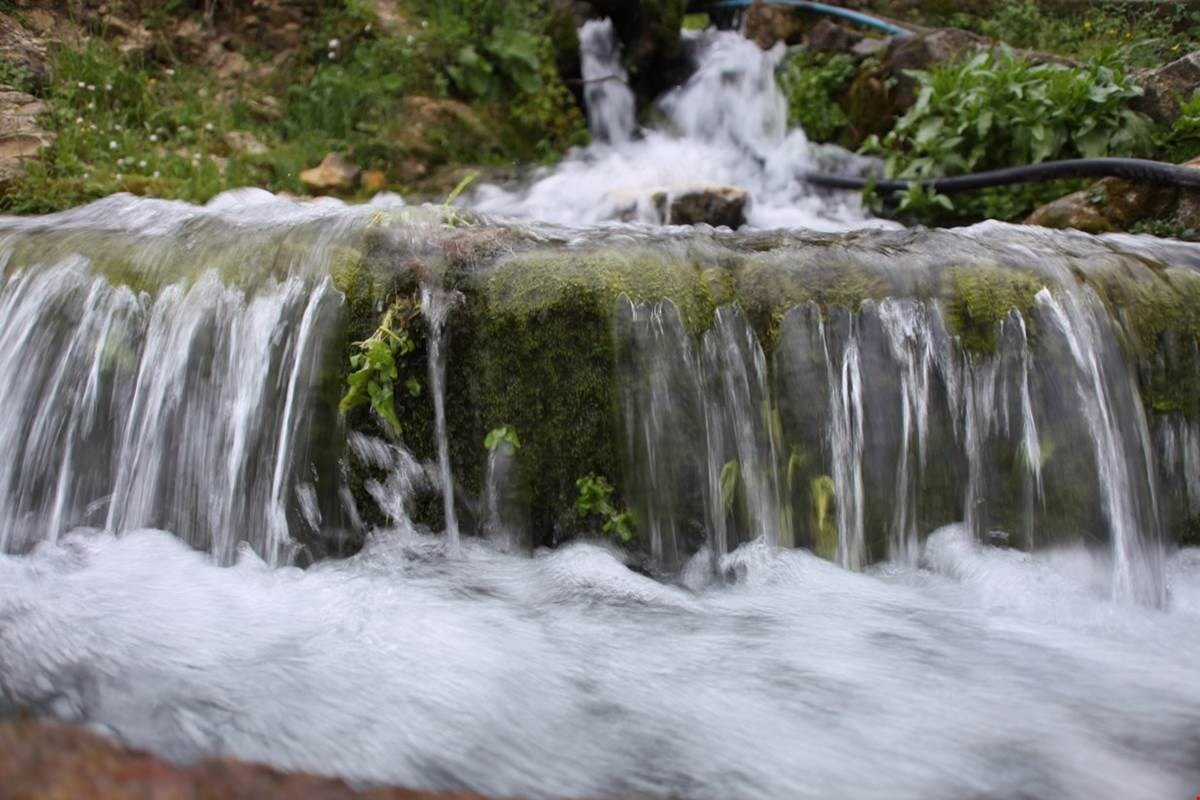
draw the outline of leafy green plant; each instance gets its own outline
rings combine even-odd
[[[347,389],[339,404],[339,409],[344,413],[369,402],[372,408],[394,433],[400,433],[401,425],[394,408],[394,385],[399,377],[398,359],[411,353],[415,345],[408,332],[408,326],[419,312],[419,304],[408,298],[401,298],[389,308],[376,331],[367,339],[353,344],[359,350],[350,357],[350,366],[353,371],[347,376]],[[411,394],[419,393],[420,385],[411,376],[406,383]]]
[[[1142,91],[1119,67],[1096,61],[1075,69],[1048,63],[1036,64],[1004,47],[980,53],[963,62],[911,73],[921,84],[916,102],[882,141],[874,137],[864,145],[864,151],[883,153],[887,177],[913,180],[966,173],[1065,158],[1107,156],[1142,156],[1152,151],[1152,127],[1149,119],[1126,105]],[[953,211],[958,218],[1017,218],[1062,193],[1062,184],[1000,187],[966,195],[952,203],[913,187],[901,200],[909,211]]]
[[[1169,130],[1161,136],[1159,144],[1160,150],[1159,157],[1165,160],[1183,162],[1200,157],[1200,90],[1196,90],[1191,97],[1181,104],[1180,114]]]
[[[801,48],[790,53],[777,69],[776,75],[779,86],[788,102],[788,122],[790,127],[801,127],[812,142],[827,142],[836,139],[849,120],[838,99],[855,75],[857,68],[855,60],[846,54],[831,55]]]
[[[605,477],[590,474],[575,483],[579,493],[576,502],[576,511],[581,517],[598,516],[604,520],[602,531],[612,536],[622,544],[628,544],[633,539],[633,523],[631,514],[615,506],[612,501],[614,489]]]
[[[515,428],[507,425],[492,429],[487,435],[484,440],[484,447],[490,451],[494,450],[502,444],[507,444],[516,449],[520,449],[520,442]]]

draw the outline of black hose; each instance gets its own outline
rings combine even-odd
[[[1200,189],[1200,169],[1144,159],[1124,158],[1088,158],[1046,162],[957,176],[917,180],[877,179],[810,172],[804,174],[803,179],[813,185],[836,189],[859,190],[871,185],[880,194],[889,194],[908,189],[912,183],[918,183],[924,188],[945,194],[1019,183],[1074,178],[1118,177],[1137,182]]]

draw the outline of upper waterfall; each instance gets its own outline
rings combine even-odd
[[[818,194],[797,178],[820,158],[839,160],[843,168],[856,168],[861,158],[837,149],[812,147],[800,129],[787,130],[787,105],[775,81],[775,69],[783,54],[782,46],[766,52],[736,33],[710,31],[692,35],[689,40],[695,54],[696,70],[686,84],[666,94],[658,106],[661,122],[636,130],[626,128],[633,123],[633,97],[625,86],[610,23],[589,21],[581,32],[586,97],[595,143],[568,155],[558,166],[537,171],[529,185],[516,187],[482,186],[474,193],[471,206],[488,214],[575,225],[621,220],[657,223],[664,221],[654,199],[712,185],[728,185],[748,191],[750,198],[746,214],[748,225],[761,228],[798,227],[821,231],[893,225],[865,214],[856,196]]]

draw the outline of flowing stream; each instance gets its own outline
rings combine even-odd
[[[580,32],[595,143],[519,186],[479,188],[471,220],[384,196],[365,206],[295,202],[250,189],[224,194],[202,207],[122,196],[45,218],[0,218],[0,449],[0,718],[30,713],[76,722],[180,762],[221,754],[373,784],[472,790],[505,797],[1192,797],[1200,783],[1200,548],[1182,546],[1200,515],[1200,410],[1188,394],[1200,379],[1200,348],[1184,322],[1200,302],[1200,247],[1131,236],[1093,237],[990,223],[953,231],[890,230],[849,202],[811,194],[785,177],[824,154],[790,131],[769,54],[729,33],[695,37],[696,76],[663,100],[664,130],[636,128],[610,24],[597,21]],[[400,292],[421,302],[408,369],[428,390],[403,396],[402,434],[390,433],[369,407],[339,414],[348,353]],[[598,423],[611,433],[609,475],[638,535],[626,551],[575,509],[577,443]],[[652,195],[701,182],[730,183],[751,192],[749,219],[749,233],[657,225]],[[483,448],[499,406],[530,423]],[[550,354],[507,349],[547,328]]]

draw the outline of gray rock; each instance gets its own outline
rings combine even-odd
[[[1147,114],[1160,124],[1169,125],[1179,116],[1181,102],[1189,99],[1200,86],[1200,50],[1189,54],[1155,70],[1144,72],[1136,77],[1145,94],[1133,103],[1134,108]]]

